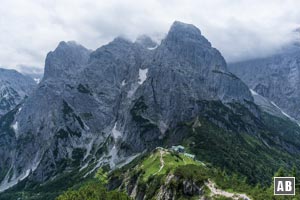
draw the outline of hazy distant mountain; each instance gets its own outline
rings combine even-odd
[[[17,105],[27,96],[31,93],[36,86],[36,83],[29,77],[25,76],[18,72],[14,70],[2,69],[0,67],[0,117],[4,114],[11,110]]]
[[[251,88],[256,92],[262,96],[267,98],[272,101],[282,109],[286,113],[295,119],[300,120],[300,46],[296,44],[284,48],[281,53],[265,58],[257,59],[235,63],[229,65],[229,69],[235,74],[239,77]]]

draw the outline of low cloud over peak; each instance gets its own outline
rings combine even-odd
[[[193,24],[199,28],[204,36],[211,42],[213,46],[219,49],[228,62],[233,62],[251,58],[264,56],[272,53],[295,39],[299,34],[293,30],[300,26],[300,14],[299,10],[300,2],[296,0],[284,1],[279,0],[253,1],[212,0],[164,1],[155,0],[146,2],[135,0],[119,1],[115,0],[109,1],[80,0],[40,1],[30,0],[26,1],[10,0],[2,0],[0,10],[1,15],[0,24],[0,66],[18,69],[20,65],[38,66],[43,69],[46,54],[55,48],[60,41],[74,40],[90,49],[95,49],[120,35],[126,36],[134,41],[136,37],[142,34],[146,34],[157,40],[165,35],[173,21],[177,20]]]

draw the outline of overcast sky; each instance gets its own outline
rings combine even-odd
[[[43,67],[46,54],[55,48],[60,41],[74,40],[90,49],[95,49],[107,43],[117,36],[123,35],[133,40],[139,35],[144,33],[156,38],[162,38],[168,30],[173,21],[178,20],[196,25],[212,44],[221,51],[227,61],[231,62],[269,54],[283,45],[294,39],[295,35],[292,30],[300,26],[300,0],[294,0],[184,0],[155,0],[151,1],[131,0],[51,0],[1,0],[0,9],[0,66],[8,68],[20,69],[20,66]]]

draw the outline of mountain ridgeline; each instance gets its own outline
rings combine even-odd
[[[281,166],[289,168],[295,165],[300,167],[300,127],[292,120],[272,115],[254,103],[254,99],[248,87],[236,76],[228,71],[226,63],[219,51],[213,47],[195,26],[179,22],[174,22],[167,35],[159,44],[155,44],[149,37],[144,36],[132,42],[122,38],[117,38],[93,52],[74,42],[61,42],[55,50],[47,55],[43,80],[26,100],[0,119],[0,191],[21,191],[40,192],[45,185],[56,183],[72,176],[78,179],[87,177],[102,166],[112,169],[125,165],[143,152],[150,151],[159,146],[166,147],[179,144],[185,145],[189,151],[195,154],[196,158],[247,177],[250,183],[269,184],[273,173]],[[61,191],[74,184],[69,182],[61,187]],[[47,192],[52,192],[48,187]],[[53,192],[59,192],[56,188]]]
[[[0,117],[2,116],[17,106],[25,97],[30,95],[35,88],[36,84],[33,79],[24,75],[14,70],[12,70],[4,69],[0,68]]]
[[[299,108],[300,102],[300,44],[299,42],[293,43],[284,48],[279,52],[274,55],[267,57],[263,58],[244,61],[230,64],[229,67],[230,71],[235,74],[239,77],[251,88],[260,95],[267,98],[275,104],[279,106],[282,110],[293,118],[299,121],[300,119],[300,112]]]

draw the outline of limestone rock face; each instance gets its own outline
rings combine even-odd
[[[89,50],[73,42],[61,42],[55,51],[49,53],[46,60],[44,78],[31,96],[20,106],[6,115],[0,123],[0,130],[4,137],[0,137],[0,156],[5,159],[0,159],[0,169],[3,174],[0,178],[0,191],[9,188],[20,180],[27,178],[40,182],[45,181],[65,171],[71,170],[77,167],[85,168],[89,165],[93,165],[95,169],[104,164],[108,164],[113,168],[132,159],[134,155],[162,144],[166,131],[180,122],[184,122],[195,118],[203,108],[199,102],[204,101],[219,101],[230,107],[229,103],[235,102],[247,106],[254,114],[258,114],[256,108],[251,106],[253,102],[253,98],[247,86],[227,70],[226,62],[218,50],[214,48],[195,26],[179,22],[175,22],[164,40],[157,46],[146,37],[139,39],[134,43],[122,38],[118,38],[94,51]]]

